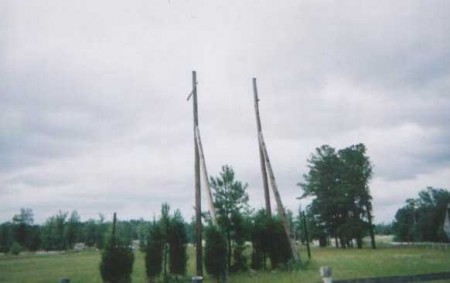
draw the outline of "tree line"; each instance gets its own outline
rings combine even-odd
[[[448,238],[444,232],[444,222],[447,211],[447,206],[450,202],[450,191],[446,189],[429,187],[421,191],[420,191],[417,198],[411,198],[406,200],[405,205],[396,211],[395,219],[391,225],[395,240],[406,242],[450,242],[450,238]]]
[[[373,225],[372,197],[368,186],[373,173],[373,167],[364,144],[357,144],[341,149],[336,149],[326,144],[317,148],[307,161],[308,170],[299,183],[299,194],[311,202],[302,212],[287,211],[288,220],[293,228],[291,237],[300,242],[318,240],[321,246],[333,244],[338,248],[363,247],[363,237],[370,236],[371,247],[375,248],[374,234],[394,234],[397,241],[448,241],[442,229],[446,206],[450,200],[449,190],[429,188],[419,193],[418,199],[408,199],[405,206],[399,209],[393,223]],[[101,215],[95,220],[81,221],[77,212],[60,212],[48,218],[44,225],[34,225],[31,209],[23,209],[8,222],[0,225],[0,252],[9,252],[22,249],[33,250],[61,250],[73,248],[74,243],[83,242],[88,246],[103,249],[103,258],[111,258],[111,253],[106,253],[108,249],[118,250],[129,249],[131,241],[139,240],[146,259],[147,276],[151,279],[161,276],[182,276],[186,271],[186,247],[188,243],[195,245],[195,221],[186,222],[178,210],[171,214],[169,204],[162,204],[160,217],[152,221],[140,220],[119,221],[115,226]],[[251,268],[255,270],[282,268],[288,267],[292,261],[289,243],[278,215],[269,216],[264,209],[258,210],[250,207],[247,191],[248,185],[238,180],[232,167],[225,164],[217,176],[210,178],[218,225],[214,227],[208,212],[202,213],[203,236],[205,240],[204,265],[207,272],[220,280],[228,273],[240,272]],[[304,233],[309,229],[309,237]]]
[[[8,252],[26,250],[32,251],[43,250],[52,250],[56,251],[73,249],[75,243],[83,243],[88,247],[100,249],[104,248],[107,240],[107,236],[111,228],[111,222],[105,221],[104,215],[100,214],[98,219],[92,219],[82,222],[77,211],[73,211],[70,213],[60,211],[46,220],[44,224],[38,225],[34,223],[34,214],[32,210],[28,208],[22,208],[19,213],[13,216],[11,221],[4,223],[0,225],[0,252],[6,253]],[[144,240],[148,233],[148,228],[152,222],[141,219],[139,220],[120,221],[117,226],[117,236],[121,242],[130,245],[133,240]]]

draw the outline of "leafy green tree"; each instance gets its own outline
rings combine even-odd
[[[9,253],[13,255],[19,255],[23,250],[24,252],[24,247],[18,243],[19,242],[14,241],[11,246],[9,250]]]
[[[14,235],[13,237],[14,231],[13,233],[14,228],[13,224],[9,222],[7,222],[0,225],[0,252],[5,253],[7,253],[12,245],[14,241]]]
[[[116,234],[117,240],[121,242],[121,244],[129,246],[134,238],[134,229],[133,225],[131,221],[120,221],[120,222],[117,228]]]
[[[240,231],[244,227],[240,227],[243,214],[249,213],[248,199],[249,200],[246,190],[248,185],[235,180],[235,174],[231,166],[224,165],[218,177],[211,177],[210,182],[214,192],[214,205],[216,209],[216,214],[219,225],[224,233],[227,241],[227,266],[229,270],[231,267],[232,251],[233,249],[232,242],[238,240]],[[237,246],[237,257],[241,259],[243,252],[243,245]]]
[[[393,227],[392,223],[378,223],[380,224],[376,224],[375,227],[374,231],[376,235],[393,235]]]
[[[259,270],[266,267],[266,260],[268,257],[269,252],[272,245],[271,240],[271,234],[270,227],[271,219],[265,210],[261,209],[256,212],[253,218],[253,224],[251,228],[251,232],[252,246],[253,249],[252,254],[252,263],[251,265],[254,270]]]
[[[73,248],[74,244],[80,240],[81,238],[81,223],[79,215],[77,211],[72,211],[72,212],[65,226],[64,231],[64,235],[66,243],[68,248]]]
[[[39,225],[33,225],[28,227],[27,237],[26,244],[26,248],[31,251],[36,251],[40,248],[41,244],[41,230]]]
[[[358,248],[362,248],[362,238],[368,229],[370,235],[372,248],[376,248],[374,236],[374,227],[372,221],[372,198],[369,189],[368,183],[372,175],[372,166],[369,158],[366,154],[366,148],[364,144],[356,144],[338,151],[338,156],[340,161],[341,177],[340,182],[341,190],[346,193],[346,201],[345,206],[350,208],[345,226],[349,228],[344,230],[348,236],[357,240]],[[366,223],[363,219],[367,220]],[[341,227],[340,230],[344,229]]]
[[[94,247],[96,245],[97,225],[94,219],[89,219],[88,221],[84,223],[83,228],[83,232],[85,244],[90,247]]]
[[[245,241],[249,232],[248,230],[250,225],[248,222],[248,218],[244,217],[241,213],[233,213],[231,221],[233,223],[234,235],[233,233],[234,245],[233,256],[234,262],[231,267],[230,271],[235,272],[244,271],[248,269],[247,262],[247,258],[243,255],[246,248]]]
[[[22,223],[28,225],[32,225],[34,221],[34,215],[32,211],[32,209],[26,208],[21,208],[21,210],[19,214],[13,216],[13,223]]]
[[[438,242],[447,241],[443,228],[447,208],[447,204],[450,203],[450,191],[438,188],[428,187],[427,189],[420,192],[417,202],[417,211],[418,215],[417,224],[417,229],[419,232],[419,241],[429,241]]]
[[[29,244],[30,229],[33,224],[34,216],[32,210],[28,208],[21,208],[20,213],[13,216],[12,222],[14,226],[14,234],[13,236],[15,241],[23,248],[28,248]]]
[[[49,217],[46,222],[42,228],[42,248],[49,250],[64,250],[66,247],[66,243],[64,235],[65,226],[66,224],[67,212],[59,211],[56,215]]]
[[[399,241],[410,242],[415,240],[416,236],[414,230],[416,219],[415,210],[410,201],[407,205],[401,208],[396,212],[395,219],[393,224],[394,236],[394,240]]]
[[[264,209],[260,210],[254,215],[251,235],[253,247],[252,258],[252,268],[258,270],[266,267],[266,263],[267,259],[270,259],[271,267],[273,269],[277,268],[281,265],[288,263],[292,256],[289,241],[285,233],[281,220],[277,216],[270,217]]]
[[[205,230],[206,241],[205,246],[205,253],[204,262],[206,271],[210,274],[216,278],[217,282],[221,282],[221,278],[225,278],[226,266],[227,259],[227,244],[225,238],[221,232],[217,228],[210,224]]]
[[[393,225],[394,236],[397,241],[426,241],[437,242],[448,241],[443,231],[443,227],[447,205],[450,201],[450,193],[448,190],[439,188],[428,187],[427,189],[420,191],[417,199],[408,199],[405,206],[404,206],[397,211]]]
[[[164,278],[167,279],[167,266],[168,264],[170,273],[177,275],[182,275],[186,273],[187,258],[186,247],[188,239],[187,238],[186,226],[179,210],[176,210],[173,217],[170,216],[170,207],[167,203],[163,203],[161,210],[161,216],[159,221],[154,221],[150,229],[146,247],[146,268],[148,280],[154,280],[163,270],[164,274]]]
[[[339,200],[343,194],[339,192],[339,161],[335,149],[327,145],[324,145],[319,148],[316,148],[316,152],[308,159],[308,166],[309,170],[308,174],[304,175],[305,183],[299,183],[304,192],[303,196],[314,196],[310,208],[312,213],[319,216],[318,222],[324,223],[326,232],[331,236],[337,237],[337,228],[342,222],[342,209],[339,204],[343,202]]]
[[[323,223],[324,227],[323,231],[329,236],[334,237],[337,246],[339,238],[342,247],[348,246],[352,239],[356,239],[360,249],[362,245],[362,238],[368,230],[372,240],[372,247],[375,248],[372,219],[372,206],[371,202],[372,198],[369,190],[368,183],[372,175],[372,166],[369,158],[366,154],[366,147],[362,144],[356,144],[338,151],[328,145],[324,145],[317,149],[308,160],[309,173],[304,175],[305,182],[299,184],[304,192],[303,196],[311,196],[315,197],[310,205],[310,209],[313,215],[318,215],[315,220],[319,223]]]

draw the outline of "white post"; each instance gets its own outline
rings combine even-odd
[[[332,271],[330,267],[326,266],[322,267],[320,267],[320,274],[323,280],[323,283],[332,283]]]

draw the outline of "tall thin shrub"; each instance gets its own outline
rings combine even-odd
[[[204,261],[206,270],[208,273],[216,278],[219,283],[221,279],[225,275],[227,260],[226,261],[227,251],[227,245],[226,240],[224,236],[218,229],[213,226],[209,226],[206,230],[206,235],[205,254]]]
[[[162,230],[159,222],[154,222],[149,232],[145,253],[145,261],[146,271],[147,277],[151,280],[160,275],[162,271],[163,255],[164,242]]]

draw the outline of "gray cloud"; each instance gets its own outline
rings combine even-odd
[[[267,1],[234,1],[223,3],[216,1],[131,1],[126,4],[115,1],[73,2],[45,1],[5,1],[1,2],[0,17],[0,194],[9,204],[0,208],[0,221],[7,220],[23,206],[32,207],[41,221],[59,209],[77,209],[84,218],[95,217],[99,212],[110,213],[114,210],[127,217],[148,217],[159,212],[160,202],[167,201],[190,217],[192,213],[193,183],[192,105],[185,100],[191,89],[191,69],[198,70],[200,125],[210,175],[216,175],[225,162],[233,165],[239,178],[248,183],[252,205],[263,206],[251,83],[251,78],[257,76],[264,133],[284,201],[290,209],[296,209],[300,192],[296,185],[307,171],[306,160],[314,148],[326,143],[339,148],[360,142],[366,143],[375,168],[372,190],[377,220],[385,221],[392,219],[395,208],[429,184],[448,188],[449,152],[450,97],[446,94],[450,84],[448,57],[450,50],[449,28],[450,10],[446,1],[413,1],[394,3],[390,1],[346,2],[327,1],[274,3]]]

